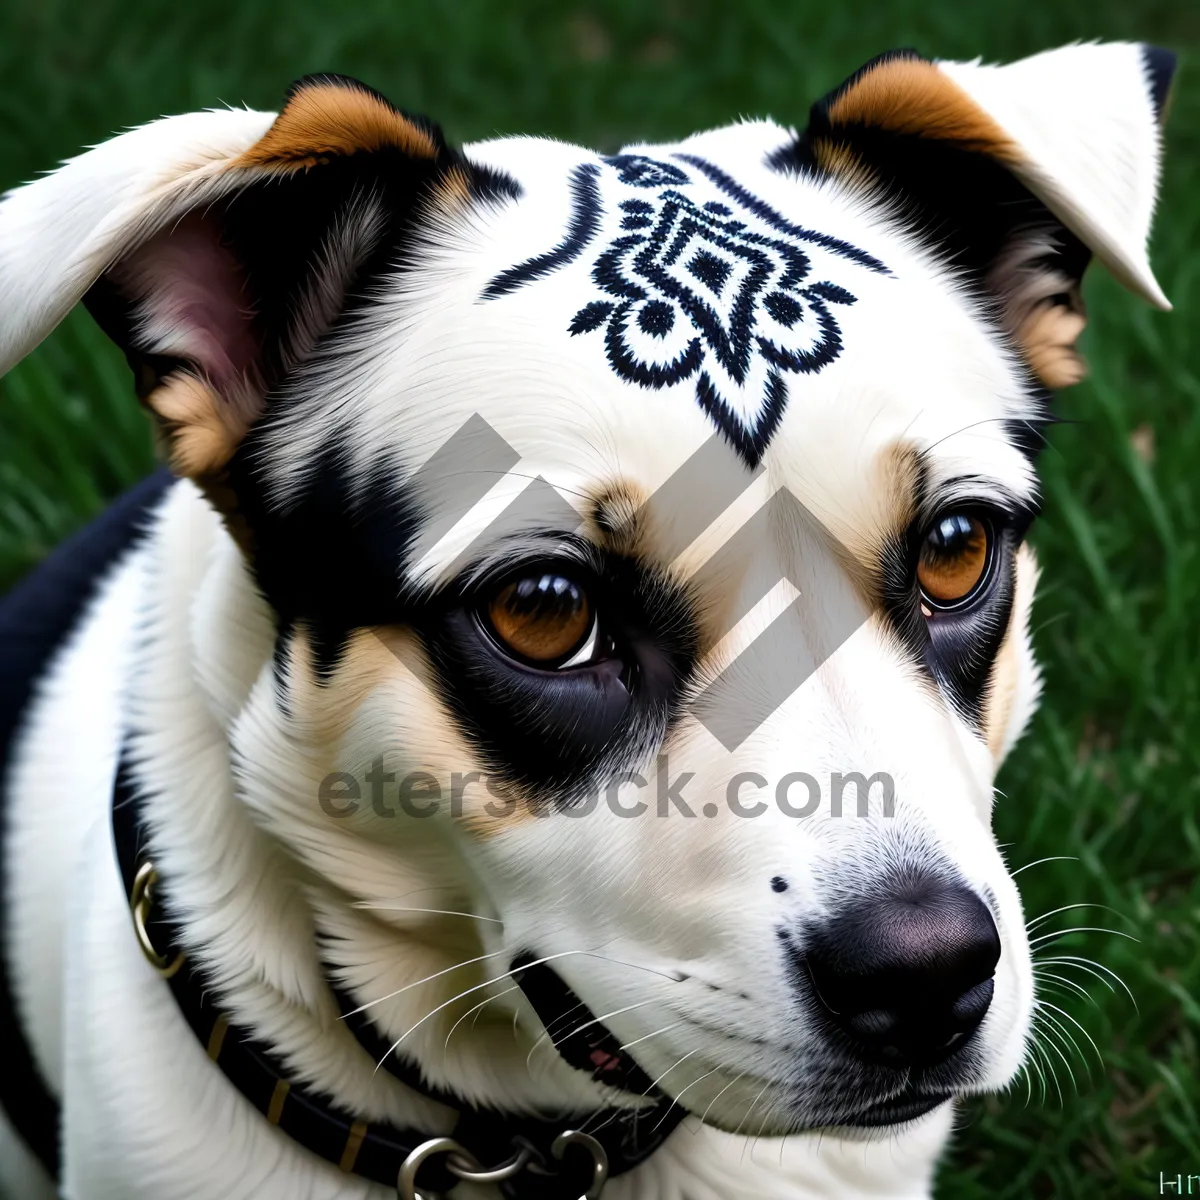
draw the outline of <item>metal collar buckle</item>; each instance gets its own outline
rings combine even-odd
[[[169,979],[178,972],[184,961],[184,953],[180,951],[171,959],[158,952],[149,934],[148,925],[154,902],[154,888],[158,878],[153,863],[147,860],[141,863],[134,878],[129,905],[136,937],[143,954],[152,967],[165,979]]]
[[[510,1159],[488,1170],[462,1145],[450,1137],[428,1139],[412,1151],[402,1165],[397,1182],[398,1200],[440,1200],[439,1196],[417,1190],[416,1179],[419,1169],[426,1160],[436,1155],[446,1155],[446,1168],[461,1181],[480,1184],[501,1183],[513,1178],[528,1167],[538,1173],[549,1173],[535,1162],[535,1153],[529,1145],[521,1145]],[[578,1200],[599,1200],[608,1176],[608,1158],[603,1146],[594,1138],[580,1131],[568,1130],[558,1136],[550,1149],[555,1160],[562,1161],[571,1146],[579,1146],[591,1155],[593,1163],[592,1183]]]

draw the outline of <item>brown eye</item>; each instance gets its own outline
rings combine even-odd
[[[545,574],[523,578],[502,588],[489,603],[487,613],[493,631],[503,646],[521,657],[543,666],[557,665],[581,647],[593,627],[591,608],[586,594],[577,583],[561,575]]]
[[[917,574],[923,593],[935,606],[948,607],[966,599],[983,578],[989,562],[989,532],[985,524],[975,517],[963,512],[953,512],[938,519],[927,534],[921,548]]]

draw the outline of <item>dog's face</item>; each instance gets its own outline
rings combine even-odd
[[[1051,388],[1078,378],[1079,281],[1091,252],[1151,298],[1159,298],[1142,251],[1156,175],[1157,60],[1123,47],[1077,47],[1005,70],[888,57],[817,106],[805,135],[757,122],[607,157],[545,140],[504,139],[449,153],[434,131],[344,81],[302,86],[274,126],[240,129],[221,183],[192,180],[89,293],[92,309],[132,354],[176,465],[219,507],[278,626],[277,654],[231,732],[246,803],[313,875],[323,927],[340,934],[345,967],[369,997],[410,904],[481,915],[453,958],[480,957],[483,977],[446,982],[435,1003],[379,1009],[388,1032],[427,1052],[491,996],[537,1037],[540,1024],[508,974],[516,961],[552,968],[646,1075],[712,1124],[753,1133],[901,1124],[955,1094],[1004,1087],[1021,1065],[1034,997],[1020,900],[991,831],[995,773],[1037,700],[1027,621],[1037,568],[1024,539],[1038,502],[1034,458]],[[553,1057],[528,1060],[574,1100],[604,1099],[619,1056],[595,1049],[592,1081]],[[1088,122],[1092,149],[1119,128],[1127,179],[1091,178],[1069,155]],[[1042,111],[1066,73],[1094,111]],[[397,899],[396,921],[343,908]]]

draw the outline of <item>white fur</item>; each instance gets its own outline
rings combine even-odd
[[[0,324],[0,371],[5,371],[40,342],[122,252],[159,229],[184,209],[237,186],[237,176],[228,170],[229,160],[256,142],[270,125],[275,115],[244,110],[221,110],[166,118],[126,133],[92,149],[42,179],[6,194],[0,202],[0,274],[4,317]]]
[[[964,89],[1020,147],[1025,157],[1014,172],[1091,249],[1121,283],[1162,309],[1171,308],[1149,265],[1147,246],[1155,200],[1160,159],[1160,140],[1140,46],[1132,43],[1074,44],[1001,66],[942,61],[938,67]]]

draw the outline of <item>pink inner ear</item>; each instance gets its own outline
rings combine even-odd
[[[223,245],[215,222],[200,216],[190,216],[151,239],[116,270],[119,284],[137,300],[135,343],[148,352],[179,357],[193,362],[222,395],[237,402],[251,380],[260,355],[244,273],[230,250]]]

